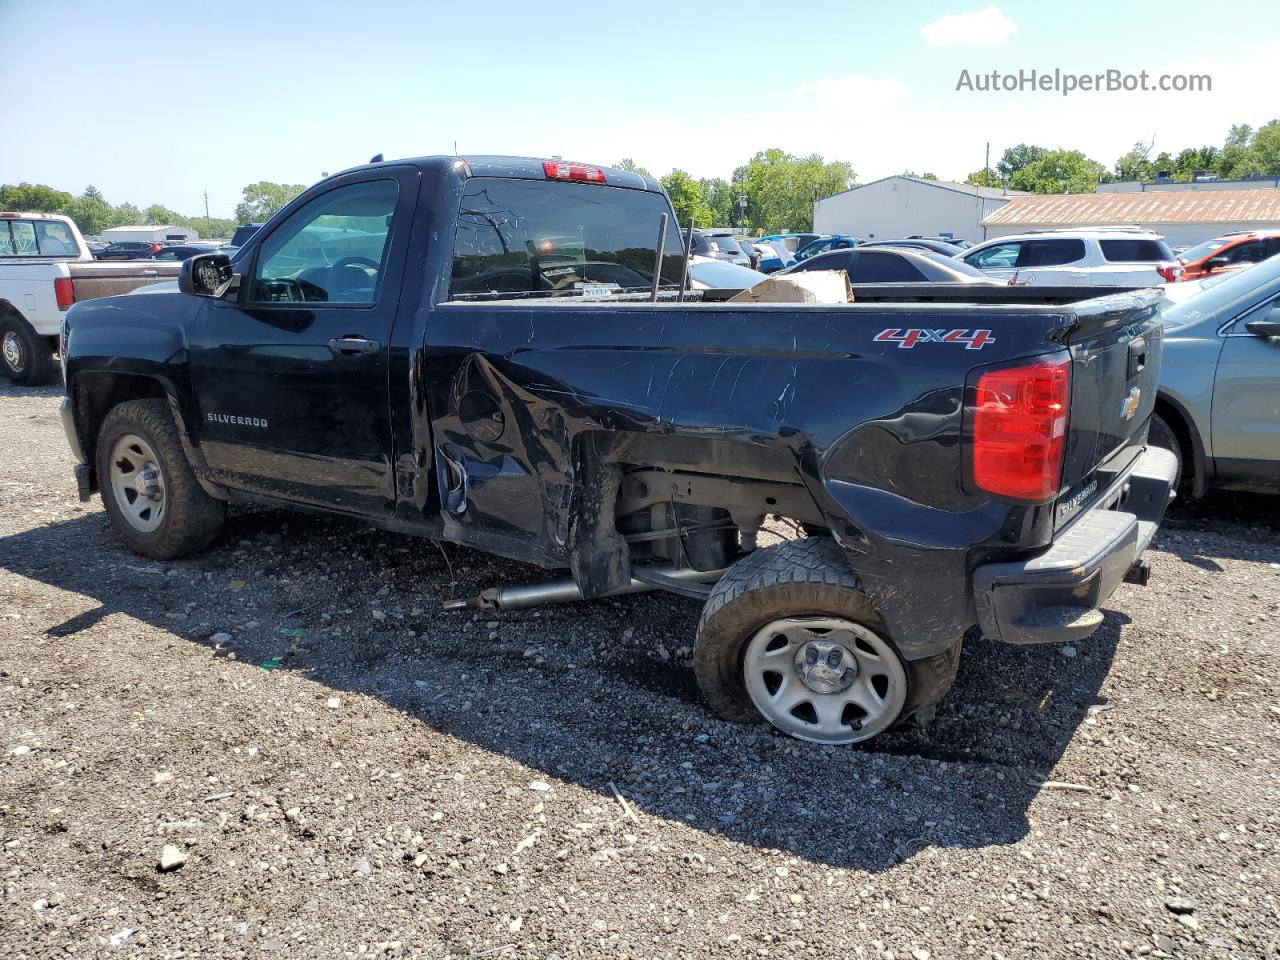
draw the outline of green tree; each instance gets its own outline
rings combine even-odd
[[[1198,173],[1216,173],[1220,167],[1220,151],[1211,145],[1198,148],[1183,148],[1173,160],[1173,173],[1176,180],[1184,182],[1191,182]]]
[[[1003,186],[1001,179],[995,170],[990,167],[986,167],[980,170],[972,172],[965,178],[965,183],[973,186],[997,188]]]
[[[704,178],[699,181],[706,204],[711,213],[712,226],[730,226],[737,225],[735,221],[738,211],[735,194],[730,184],[722,178]]]
[[[1131,149],[1117,160],[1114,167],[1116,176],[1120,181],[1131,181],[1148,182],[1154,178],[1155,166],[1149,158],[1154,145],[1154,140],[1140,140],[1135,142]]]
[[[89,185],[80,196],[74,198],[64,210],[75,222],[84,235],[95,236],[112,225],[114,212],[111,206],[96,187]]]
[[[1236,124],[1230,128],[1219,157],[1218,168],[1219,175],[1227,179],[1235,179],[1242,178],[1252,173],[1260,172],[1257,168],[1257,158],[1252,154],[1250,147],[1255,133],[1249,124]]]
[[[179,225],[179,221],[185,218],[160,204],[153,204],[144,210],[143,217],[148,225]]]
[[[1026,144],[1019,144],[1005,150],[996,167],[1001,179],[1006,182],[1011,181],[1015,173],[1019,172],[1031,164],[1041,161],[1049,151],[1045,148]]]
[[[614,165],[615,168],[626,172],[630,172],[638,174],[642,176],[651,176],[650,172],[644,167],[639,165],[631,158],[627,157],[620,160]]]
[[[684,171],[676,169],[660,179],[671,200],[679,226],[686,227],[692,222],[696,227],[708,227],[713,225],[712,212],[707,203],[701,184]]]
[[[141,210],[131,203],[126,202],[114,208],[111,220],[112,227],[125,226],[134,226],[143,224],[143,216]]]
[[[848,189],[856,180],[851,165],[842,161],[826,161],[820,155],[812,154],[805,157],[796,157],[778,148],[772,148],[757,153],[747,164],[735,170],[732,181],[735,192],[745,196],[748,202],[747,225],[754,229],[772,232],[785,230],[806,231],[812,228],[814,204],[816,200]]]
[[[1280,175],[1280,120],[1273,120],[1258,129],[1251,138],[1248,154],[1248,160],[1251,171],[1273,176]]]
[[[265,181],[261,181],[245,187],[242,192],[244,200],[235,208],[235,217],[239,223],[264,222],[281,209],[292,199],[306,189],[306,185],[298,184],[291,185]]]
[[[929,172],[918,174],[913,171],[904,171],[903,176],[932,181],[938,181],[939,179],[936,174]]]
[[[24,182],[16,185],[0,185],[0,210],[15,212],[36,212],[55,213],[64,209],[73,199],[72,194],[41,184],[33,184]]]
[[[1037,193],[1075,193],[1092,192],[1098,183],[1111,181],[1113,177],[1102,164],[1088,158],[1081,151],[1067,150],[1043,150],[1038,158],[1015,170],[1009,178],[1009,184],[1013,189]]]

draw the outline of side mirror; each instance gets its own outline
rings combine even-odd
[[[223,297],[236,286],[237,276],[232,272],[230,256],[216,252],[197,255],[182,262],[178,279],[179,292],[189,295],[216,298]]]
[[[1229,258],[1225,256],[1216,256],[1208,260],[1205,267],[1209,270],[1224,268],[1229,265]]]
[[[1280,338],[1280,306],[1271,310],[1266,317],[1250,321],[1245,324],[1246,331],[1262,339],[1271,339]]]

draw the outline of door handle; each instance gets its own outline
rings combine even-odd
[[[381,345],[378,341],[351,336],[340,338],[329,339],[329,348],[334,354],[347,355],[369,353],[375,352],[380,349]]]
[[[158,270],[154,269],[145,269],[141,272],[143,276],[158,276]]]

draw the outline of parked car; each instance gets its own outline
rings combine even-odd
[[[911,235],[905,239],[916,240],[926,240],[945,243],[961,250],[971,248],[977,244],[966,239],[957,238],[953,236],[943,235],[931,236]]]
[[[96,258],[98,254],[105,250],[110,244],[104,241],[85,238],[85,244],[90,253]]]
[[[978,244],[963,253],[960,259],[993,277],[1031,284],[1125,286],[1156,286],[1175,281],[1182,275],[1182,269],[1162,236],[1151,232],[1123,230],[1098,230],[1094,231],[1057,231],[1002,237]]]
[[[874,247],[898,247],[928,251],[951,257],[958,257],[964,250],[949,242],[923,238],[907,238],[892,240],[877,240],[867,241],[863,246]]]
[[[118,260],[149,259],[164,248],[164,244],[148,241],[119,241],[108,244],[106,248],[95,255],[96,260]]]
[[[750,266],[751,260],[731,234],[723,233],[712,234],[700,229],[694,229],[691,251],[693,255],[721,260],[746,267]],[[689,231],[687,227],[681,234],[687,242]]]
[[[149,258],[160,261],[181,261],[200,253],[208,253],[221,249],[217,243],[188,243],[165,245]]]
[[[834,235],[813,240],[799,248],[795,254],[796,261],[801,261],[816,255],[834,250],[847,249],[856,246],[860,243],[859,238],[848,235]]]
[[[757,243],[753,245],[759,257],[757,268],[761,273],[770,274],[784,270],[796,264],[796,257],[785,245],[776,241],[772,243]]]
[[[1174,451],[1179,461],[1179,478],[1195,497],[1212,487],[1280,492],[1280,256],[1243,270],[1196,281],[1202,289],[1163,308],[1165,355],[1150,436],[1152,443]]]
[[[107,264],[95,262],[75,223],[65,216],[35,213],[0,213],[0,372],[19,385],[45,384],[54,374],[54,353],[63,315],[76,301],[126,292],[140,285],[178,274],[176,265]]]
[[[800,248],[809,243],[824,236],[823,234],[813,233],[778,233],[780,234],[765,235],[755,239],[756,243],[782,244],[790,253],[795,254]]]
[[[230,256],[234,255],[263,225],[262,223],[239,224],[234,230],[228,243],[220,247],[221,251]]]
[[[869,283],[943,283],[1007,285],[960,261],[927,250],[900,248],[877,248],[866,244],[855,248],[831,252],[812,257],[791,267],[786,273],[808,270],[846,270],[852,284]]]
[[[1182,281],[1197,280],[1214,273],[1247,267],[1280,254],[1280,230],[1235,232],[1202,243],[1177,254],[1183,266]]]
[[[571,580],[490,589],[447,608],[510,607],[659,588],[705,602],[692,659],[706,700],[729,720],[766,720],[792,736],[833,745],[867,740],[940,698],[953,682],[963,635],[977,623],[991,639],[1017,643],[1080,640],[1102,624],[1101,605],[1141,559],[1168,502],[1175,457],[1144,446],[1159,370],[1160,325],[1153,291],[1065,305],[1034,305],[1035,288],[981,288],[1022,302],[1017,310],[973,304],[955,283],[949,303],[749,304],[676,303],[685,263],[675,230],[657,250],[658,217],[675,213],[656,179],[581,164],[520,158],[446,156],[367,164],[326,179],[293,199],[239,251],[199,255],[181,264],[179,291],[77,304],[67,318],[63,415],[82,498],[100,489],[110,523],[130,550],[160,561],[198,552],[218,537],[228,501],[325,511],[571,573]],[[636,287],[511,290],[479,279],[521,265],[538,275],[542,237],[578,236],[584,256],[640,275]],[[775,513],[805,525],[809,536],[758,550],[757,531]],[[362,254],[334,255],[352,241],[310,234],[319,226],[360,225]],[[1144,364],[1131,362],[1135,338],[1148,343]],[[420,238],[434,237],[429,258],[420,256]]]
[[[730,262],[695,255],[690,258],[688,272],[691,289],[704,290],[739,290],[749,288],[766,279],[765,274]]]

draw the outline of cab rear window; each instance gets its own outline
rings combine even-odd
[[[450,296],[457,299],[488,298],[495,296],[552,296],[569,294],[587,287],[620,292],[650,289],[662,212],[671,216],[668,200],[662,194],[593,184],[477,177],[468,181],[462,198],[455,231]],[[668,221],[661,271],[661,285],[679,287],[682,270],[683,252],[678,224]]]
[[[1172,252],[1164,240],[1148,239],[1126,239],[1099,240],[1104,258],[1109,262],[1138,263],[1165,261],[1174,260]]]

